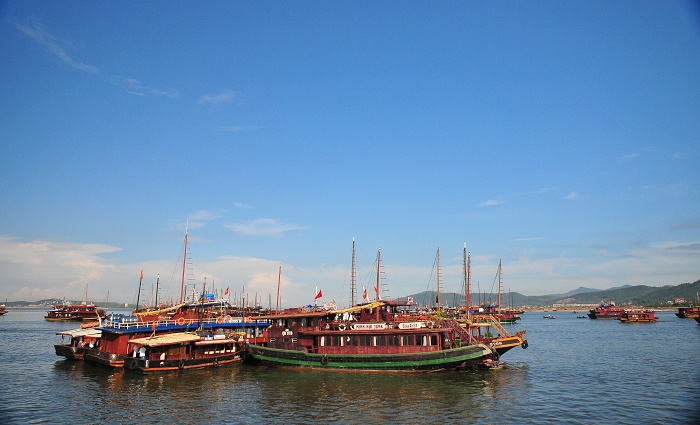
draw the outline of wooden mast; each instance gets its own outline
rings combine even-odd
[[[499,320],[500,322],[501,312],[501,293],[502,273],[502,260],[499,260],[498,277],[498,314]]]
[[[356,275],[355,252],[355,239],[353,236],[352,243],[352,259],[351,282],[351,307],[355,306],[356,300]]]
[[[180,295],[179,304],[183,304],[183,296],[185,289],[185,280],[186,260],[187,254],[188,232],[188,223],[187,221],[186,228],[186,232],[184,241],[183,260],[182,273],[181,288]]]
[[[379,301],[379,295],[380,275],[380,271],[381,265],[380,258],[381,248],[378,249],[377,260],[377,277],[375,289],[375,301]],[[376,310],[376,318],[377,322],[379,322],[380,316],[379,307],[377,307]]]
[[[281,273],[281,263],[279,267],[278,278],[277,292],[276,307],[276,313],[279,314],[279,309],[280,293]]]
[[[437,295],[436,299],[437,305],[437,312],[439,313],[441,310],[440,289],[440,249],[438,246],[437,253]]]

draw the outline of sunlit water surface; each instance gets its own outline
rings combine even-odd
[[[507,366],[500,370],[472,371],[423,374],[388,374],[298,371],[235,364],[213,369],[147,375],[124,373],[78,361],[69,361],[55,355],[53,344],[61,341],[55,332],[78,327],[75,323],[44,322],[44,310],[16,309],[0,318],[0,424],[51,423],[98,424],[177,424],[206,423],[249,424],[266,423],[355,424],[359,423],[562,424],[616,423],[621,424],[699,424],[700,370],[700,326],[692,319],[677,319],[673,313],[657,313],[661,320],[652,324],[623,324],[617,321],[580,319],[573,313],[558,312],[556,320],[544,319],[541,313],[525,313],[520,323],[508,326],[509,330],[527,329],[528,349],[514,348],[502,357]]]

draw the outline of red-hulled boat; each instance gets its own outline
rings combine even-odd
[[[98,321],[106,317],[106,310],[98,308],[95,304],[74,304],[76,305],[65,304],[61,305],[54,305],[52,310],[48,311],[45,320],[50,321]]]
[[[101,334],[100,330],[93,328],[81,328],[58,332],[56,334],[61,336],[61,344],[54,344],[56,355],[65,357],[68,359],[79,360],[83,359],[85,353],[90,349],[98,345]],[[66,343],[65,338],[69,338]]]
[[[624,312],[624,308],[616,306],[614,301],[609,302],[601,301],[598,307],[590,310],[587,316],[592,319],[619,319]]]
[[[695,306],[697,307],[682,307],[678,308],[678,310],[675,314],[677,317],[682,318],[699,318],[700,316],[700,307]]]
[[[627,310],[620,316],[619,320],[624,323],[635,323],[654,322],[658,320],[653,311],[648,309],[646,310]]]

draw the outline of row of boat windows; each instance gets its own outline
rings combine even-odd
[[[334,335],[332,336],[321,336],[319,342],[320,346],[438,346],[438,335]]]
[[[200,355],[201,354],[208,355],[230,353],[236,352],[233,344],[228,344],[222,345],[217,345],[196,347]],[[160,354],[162,359],[174,357],[178,358],[183,356],[183,354],[189,356],[192,350],[192,346],[181,346],[169,348]],[[156,356],[159,350],[152,349],[152,353]],[[134,357],[138,357],[135,354]]]

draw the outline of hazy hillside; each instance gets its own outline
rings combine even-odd
[[[619,304],[646,305],[662,305],[675,298],[684,298],[696,302],[696,292],[700,292],[700,279],[692,283],[688,283],[672,286],[654,287],[643,285],[632,286],[628,285],[606,290],[600,290],[585,288],[580,288],[564,294],[558,294],[539,296],[528,296],[515,292],[511,292],[510,296],[513,306],[517,307],[525,305],[534,306],[546,306],[558,303],[581,304],[596,304],[603,300],[612,300]],[[435,304],[436,291],[425,291],[417,294],[411,295],[417,305]],[[464,304],[464,294],[450,293],[441,293],[441,302],[453,306],[459,304]],[[482,302],[496,302],[497,294],[491,293],[481,294],[472,294],[472,305]],[[502,306],[508,306],[508,294],[502,294]],[[406,296],[400,299],[406,300]]]

